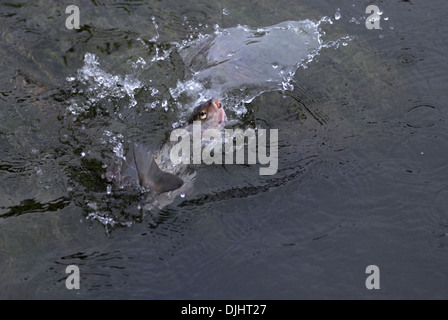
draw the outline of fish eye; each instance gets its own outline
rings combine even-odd
[[[199,115],[200,119],[201,120],[202,120],[206,119],[207,115],[207,112],[204,110],[202,110]]]

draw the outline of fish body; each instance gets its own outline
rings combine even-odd
[[[179,164],[175,165],[171,162],[170,153],[173,143],[166,143],[158,150],[154,150],[149,147],[134,142],[126,156],[126,159],[118,175],[117,179],[120,187],[122,188],[134,186],[138,186],[150,194],[151,201],[147,201],[145,208],[149,210],[153,208],[161,208],[172,202],[177,196],[189,194],[192,189],[192,183],[195,177],[196,173],[192,168],[184,164]],[[209,129],[222,129],[227,119],[224,109],[218,98],[213,98],[197,106],[192,113],[184,129],[191,133],[193,122],[200,121],[202,131]]]

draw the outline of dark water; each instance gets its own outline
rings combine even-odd
[[[0,5],[1,36],[0,139],[0,298],[50,299],[109,298],[184,299],[295,299],[318,298],[392,299],[409,298],[447,299],[448,295],[448,200],[447,163],[448,152],[447,97],[447,27],[443,22],[448,13],[445,1],[390,1],[377,4],[381,10],[380,30],[368,30],[365,25],[367,1],[349,1],[337,5],[330,1],[267,1],[247,2],[230,1],[150,1],[146,2],[80,1],[67,2],[39,1],[28,2],[2,1]],[[106,180],[107,169],[120,162],[120,154],[131,140],[160,145],[177,123],[186,117],[194,101],[185,85],[191,74],[190,66],[185,65],[179,53],[186,44],[220,28],[232,28],[239,24],[254,28],[271,26],[284,21],[319,20],[326,15],[334,23],[321,25],[326,43],[349,36],[347,43],[325,47],[303,68],[299,68],[284,90],[269,90],[249,101],[236,93],[222,92],[231,127],[247,128],[266,127],[279,129],[279,169],[274,176],[259,176],[258,165],[203,165],[198,168],[193,192],[153,214],[139,211],[141,194],[136,190],[118,190]],[[69,31],[65,26],[65,7],[76,3],[81,13],[81,29]],[[380,272],[380,290],[368,290],[365,284],[368,265],[378,265]],[[66,289],[67,265],[79,266],[81,290]]]

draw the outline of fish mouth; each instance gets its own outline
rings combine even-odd
[[[218,125],[220,125],[226,120],[226,116],[223,106],[222,108],[222,104],[220,101],[217,97],[215,97],[211,99],[212,105],[215,112],[216,113],[218,114],[218,122],[217,120]]]

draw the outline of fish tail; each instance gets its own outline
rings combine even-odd
[[[154,153],[150,150],[139,144],[134,144],[133,153],[136,169],[138,174],[139,184],[143,187],[148,188],[158,194],[179,189],[183,184],[183,180],[180,178],[170,173],[162,171],[157,164],[154,158]]]

